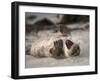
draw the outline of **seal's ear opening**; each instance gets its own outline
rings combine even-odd
[[[70,40],[66,40],[65,45],[66,43],[66,45],[69,50],[74,43]]]

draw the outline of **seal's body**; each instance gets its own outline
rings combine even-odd
[[[73,56],[78,56],[80,53],[80,48],[78,44],[73,42],[71,42],[73,41],[66,38],[48,38],[50,39],[41,40],[43,41],[40,40],[35,43],[33,43],[30,50],[30,54],[36,57],[53,57],[55,58],[60,57],[58,58]]]

